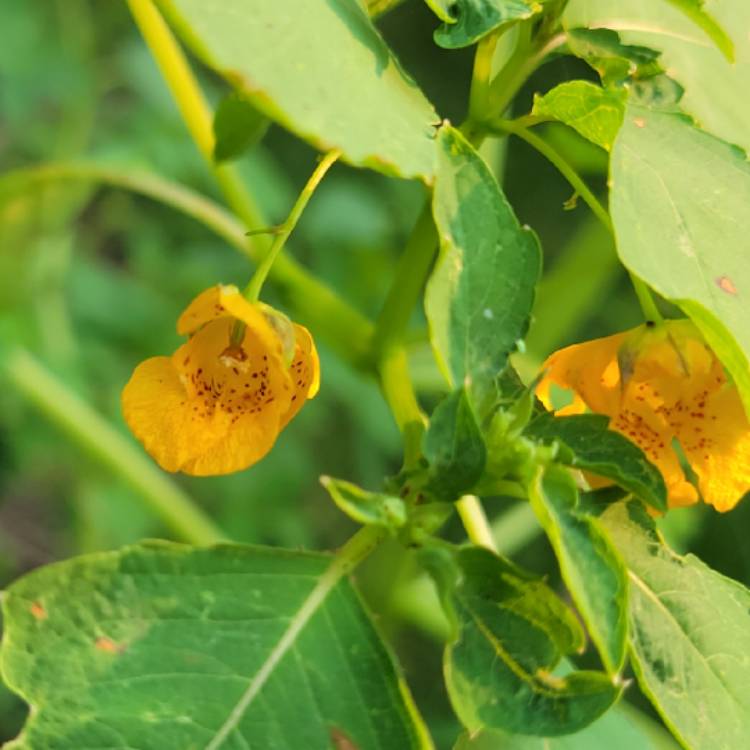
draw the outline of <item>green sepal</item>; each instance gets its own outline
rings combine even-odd
[[[393,495],[365,490],[350,482],[321,475],[320,481],[340,510],[358,523],[383,527],[393,531],[403,528],[407,524],[408,516],[406,504],[401,498]]]
[[[429,467],[425,488],[436,498],[451,501],[456,500],[472,488],[479,480],[485,467],[487,454],[483,438],[465,388],[459,388],[447,396],[435,409],[423,438],[423,452]]]

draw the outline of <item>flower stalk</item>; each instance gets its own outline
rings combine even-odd
[[[265,256],[258,266],[250,281],[242,293],[248,301],[253,302],[259,299],[261,289],[275,261],[281,252],[288,238],[296,226],[311,197],[327,172],[341,155],[341,150],[334,149],[324,155],[301,191],[286,220],[273,231],[274,237],[273,241]]]

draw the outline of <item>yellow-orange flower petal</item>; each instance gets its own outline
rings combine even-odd
[[[561,414],[571,414],[583,412],[587,406],[593,410],[602,413],[609,413],[615,409],[619,399],[619,371],[617,367],[617,353],[627,334],[623,333],[567,347],[556,352],[547,359],[543,366],[545,373],[537,388],[537,395],[548,409],[552,408],[550,393],[552,383],[574,391],[574,402],[558,412]]]
[[[697,393],[690,407],[689,418],[680,425],[677,436],[688,460],[698,477],[700,490],[705,500],[720,511],[730,510],[746,492],[750,491],[750,430],[737,389],[730,385],[723,385],[709,398],[702,392]]]
[[[609,416],[611,429],[620,432],[638,445],[664,475],[670,507],[689,505],[699,500],[698,490],[687,479],[673,445],[677,440],[696,475],[702,499],[722,511],[729,510],[750,490],[750,425],[735,387],[727,382],[722,366],[689,320],[667,322],[654,328],[643,326],[631,331],[569,347],[553,354],[545,364],[545,375],[538,387],[539,397],[549,409],[551,383],[572,389],[577,397],[571,408],[580,413],[585,407]]]
[[[281,419],[281,428],[287,425],[299,411],[307,399],[314,398],[319,389],[320,381],[320,368],[318,354],[312,337],[306,328],[294,323],[294,328],[296,344],[294,356],[290,368],[292,379],[292,394],[289,407]]]
[[[270,323],[261,306],[250,303],[241,296],[235,287],[217,286],[203,292],[188,307],[178,321],[178,331],[193,334],[171,357],[155,357],[144,362],[136,368],[122,395],[123,412],[128,425],[147,450],[165,470],[200,475],[224,474],[240,470],[258,461],[271,449],[281,429],[289,422],[313,391],[312,384],[319,382],[319,365],[312,338],[301,325],[296,354],[290,368],[284,350],[284,342]],[[232,343],[236,320],[245,324],[242,342]]]
[[[249,327],[262,333],[271,329],[264,317],[261,306],[250,302],[244,298],[236,286],[232,285],[216,285],[204,291],[195,298],[182,313],[177,322],[177,332],[181,335],[191,334],[210,321],[224,317],[231,317],[244,323]]]
[[[169,357],[160,356],[148,359],[138,365],[123,392],[122,402],[125,419],[131,429],[147,450],[166,471],[177,472],[193,459],[195,454],[194,435],[190,425],[191,411],[184,408],[187,396],[179,375]]]

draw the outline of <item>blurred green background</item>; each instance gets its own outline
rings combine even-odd
[[[22,346],[125,435],[118,396],[136,363],[147,357],[171,352],[180,343],[174,329],[177,315],[194,295],[214,282],[244,283],[252,269],[247,260],[194,220],[150,199],[89,181],[41,179],[21,188],[16,169],[85,160],[116,170],[144,169],[221,200],[123,3],[85,0],[7,0],[0,4],[0,543],[0,578],[3,585],[31,568],[76,554],[112,548],[149,536],[170,537],[137,495],[23,398],[2,366],[10,351]],[[352,529],[317,482],[323,472],[375,489],[400,466],[400,439],[375,382],[348,367],[322,346],[323,391],[284,432],[270,456],[250,470],[227,478],[174,478],[235,540],[290,547],[331,548],[342,542]],[[526,351],[517,364],[528,375],[556,347],[639,324],[640,314],[609,240],[583,204],[569,211],[563,205],[573,191],[548,163],[521,142],[487,146],[485,153],[522,221],[538,231],[545,251],[545,274]],[[423,200],[422,187],[336,165],[313,199],[290,244],[295,256],[363,313],[375,316],[387,291],[396,259]],[[441,628],[428,593],[412,580],[413,566],[403,553],[391,547],[380,552],[360,573],[363,589],[404,659],[409,681],[440,745],[448,748],[458,732],[439,679],[440,653],[434,635]],[[410,0],[378,22],[385,36],[444,117],[460,123],[465,112],[472,51],[441,51],[431,40],[437,22],[421,0]],[[693,550],[714,568],[750,584],[750,550],[744,540],[750,521],[750,505],[746,501],[728,518],[703,507],[673,512],[662,526],[679,551]],[[273,222],[281,221],[313,167],[315,155],[307,145],[273,126],[259,145],[237,163],[256,197]],[[500,530],[500,545],[530,569],[555,575],[552,555],[521,506],[501,499],[486,504]],[[567,130],[551,126],[543,131],[600,191],[606,180],[606,155]],[[411,368],[426,405],[433,403],[442,388],[427,347],[422,323],[416,316]],[[537,72],[516,101],[518,114],[527,111],[534,91],[544,91],[566,78],[591,76],[579,62],[560,57]],[[0,741],[13,736],[25,716],[21,702],[4,689],[0,691]],[[226,93],[225,85],[202,69],[201,79],[214,104]],[[266,300],[292,313],[288,302],[268,285]],[[628,696],[641,707],[645,703],[632,688]],[[456,524],[447,533],[462,539]]]

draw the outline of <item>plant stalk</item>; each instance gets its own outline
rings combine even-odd
[[[518,121],[514,121],[498,119],[489,124],[488,129],[495,134],[512,134],[525,141],[553,164],[579,195],[611,235],[615,237],[614,226],[609,213],[578,173],[555,148]],[[657,307],[650,290],[645,283],[629,271],[628,273],[646,321],[661,322],[663,319]]]
[[[4,365],[4,372],[16,390],[36,406],[94,459],[127,482],[141,497],[158,518],[179,537],[187,542],[198,545],[209,545],[228,540],[213,522],[190,498],[159,470],[124,436],[115,429],[83,400],[50,372],[35,358],[22,348],[9,352]]]
[[[403,437],[404,445],[404,469],[415,468],[421,454],[421,443],[426,421],[417,401],[409,371],[407,354],[404,348],[399,346],[388,349],[380,360],[379,369],[383,395],[391,410]]]
[[[486,36],[478,42],[475,53],[469,100],[469,120],[480,122],[484,120],[489,110],[490,100],[490,83],[493,59],[500,33],[496,32]]]
[[[274,239],[267,253],[258,266],[253,276],[244,291],[244,295],[249,301],[253,302],[258,300],[262,287],[273,265],[283,248],[288,238],[294,229],[310,199],[328,170],[341,155],[341,151],[336,149],[325,154],[300,193],[287,218],[274,234]]]
[[[151,0],[127,0],[130,10],[173,96],[197,147],[209,165],[230,208],[250,231],[269,225],[255,201],[231,165],[215,165],[213,161],[214,136],[213,131],[213,116],[180,46],[163,18]],[[296,263],[282,253],[272,266],[271,278],[279,280],[294,291],[294,303],[297,309],[307,316],[312,328],[325,330],[334,341],[334,346],[349,362],[359,367],[365,367],[367,346],[371,333],[371,324],[322,283],[312,277]],[[251,254],[254,259],[267,257],[272,241],[263,233],[244,240],[257,248]]]
[[[475,495],[464,495],[456,504],[457,511],[469,538],[476,545],[488,548],[493,551],[497,551],[495,540],[489,523],[479,498]]]
[[[394,280],[376,322],[372,343],[372,348],[376,358],[380,359],[386,351],[402,342],[408,322],[418,302],[437,249],[437,235],[431,213],[431,201],[426,201],[404,250],[399,259],[394,276]]]

